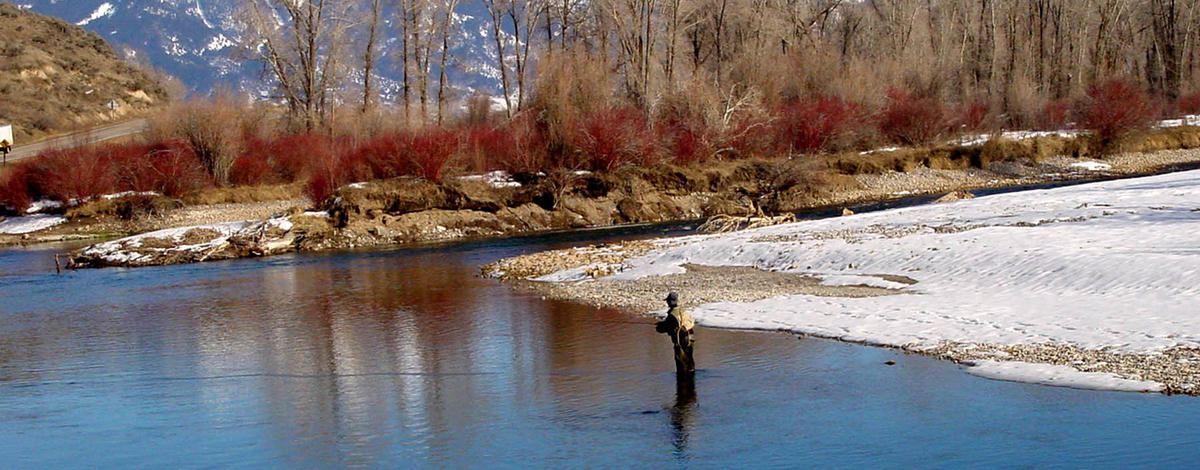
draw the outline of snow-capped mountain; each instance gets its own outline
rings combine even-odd
[[[272,87],[262,79],[262,68],[259,63],[247,60],[238,53],[242,27],[235,17],[240,0],[16,0],[17,6],[60,18],[101,35],[129,58],[148,63],[180,79],[194,92],[206,94],[223,86],[266,96]],[[480,1],[468,1],[460,4],[456,10],[455,21],[460,23],[451,40],[451,60],[447,70],[450,85],[460,94],[475,90],[498,94],[500,89],[489,15]],[[385,11],[383,28],[385,36],[378,65],[378,86],[386,102],[394,99],[399,89],[398,39],[393,12]],[[437,61],[434,57],[430,81],[437,82]],[[352,54],[361,55],[360,47],[355,47]]]

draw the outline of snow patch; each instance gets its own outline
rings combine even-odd
[[[163,194],[153,191],[128,191],[122,192],[102,195],[101,198],[109,200],[127,197],[142,196],[149,196],[151,197],[160,196]]]
[[[78,26],[84,26],[95,20],[105,17],[111,16],[117,9],[110,3],[105,2],[101,5],[87,17],[74,24]]]
[[[52,200],[40,200],[32,203],[30,205],[25,212],[28,214],[33,214],[43,212],[52,209],[57,209],[63,207],[63,203]]]
[[[1089,390],[1100,390],[1134,392],[1162,392],[1163,386],[1155,382],[1126,379],[1112,373],[1080,371],[1068,366],[1062,365],[990,360],[979,360],[965,364],[964,368],[967,373],[989,379],[1039,384]]]
[[[820,285],[827,286],[864,286],[898,290],[910,286],[907,284],[887,280],[876,276],[854,275],[844,275],[820,275],[821,279]]]
[[[0,234],[26,234],[50,228],[68,221],[65,217],[54,215],[39,214],[29,216],[8,218],[0,222]]]
[[[1196,115],[1187,115],[1180,118],[1174,119],[1170,119],[1159,121],[1156,125],[1156,127],[1161,128],[1188,126],[1200,126],[1200,116]]]
[[[1010,140],[1023,140],[1041,137],[1055,137],[1072,138],[1080,135],[1082,131],[1074,130],[1058,130],[1056,131],[1009,131],[996,134],[985,134],[967,135],[950,142],[952,145],[969,146],[983,145],[993,138],[1000,138]]]
[[[468,181],[481,181],[495,188],[500,188],[521,187],[520,183],[513,180],[510,174],[502,170],[498,170],[480,175],[469,175],[459,178]]]
[[[1069,166],[1073,168],[1078,168],[1087,171],[1103,171],[1111,169],[1113,167],[1109,164],[1100,162],[1092,161],[1085,161],[1083,162],[1079,162],[1073,163]]]

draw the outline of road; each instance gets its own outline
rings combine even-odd
[[[100,142],[146,131],[148,125],[146,119],[140,118],[133,120],[108,126],[96,128],[27,145],[14,145],[11,152],[7,158],[8,162],[34,156],[45,150],[57,148],[69,148],[87,144]]]

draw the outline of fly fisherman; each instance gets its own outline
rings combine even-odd
[[[678,304],[678,294],[671,291],[665,299],[669,308],[666,318],[656,324],[656,331],[670,335],[674,348],[674,356],[677,373],[690,374],[695,371],[693,353],[695,320]]]

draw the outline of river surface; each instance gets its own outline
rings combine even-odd
[[[939,467],[1189,467],[1200,461],[1200,400],[1194,397],[1087,391],[988,380],[968,375],[953,364],[891,350],[772,332],[698,330],[695,383],[676,383],[668,338],[656,334],[649,318],[544,299],[477,276],[479,265],[507,256],[599,241],[660,234],[663,229],[642,227],[402,249],[300,255],[165,267],[87,270],[54,275],[52,254],[64,246],[0,250],[0,468],[621,468],[714,468],[832,466]]]

